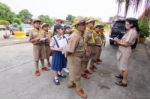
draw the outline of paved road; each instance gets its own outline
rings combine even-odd
[[[42,74],[39,78],[34,76],[34,71],[32,51],[32,45],[28,43],[24,44],[20,44],[11,46],[0,47],[0,99],[82,99],[76,95],[73,89],[69,89],[66,87],[67,79],[63,79],[60,86],[55,86],[52,81],[51,71],[47,72],[42,72]],[[118,73],[117,67],[116,64],[116,58],[115,56],[117,48],[108,45],[103,49],[103,53],[102,56],[103,62],[102,64],[98,66],[98,70],[96,73],[92,74],[91,79],[89,80],[82,79],[82,84],[88,93],[88,99],[150,99],[150,76],[149,78],[150,72],[150,62],[143,45],[138,45],[138,47],[134,52],[132,58],[130,62],[129,71],[129,84],[127,88],[123,88],[115,85],[114,83],[116,80],[114,76],[114,75]]]

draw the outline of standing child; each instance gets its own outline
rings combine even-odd
[[[51,37],[51,32],[49,30],[49,25],[47,23],[43,23],[41,27],[42,27],[45,37],[46,37],[45,46],[46,58],[48,67],[50,67],[50,65],[51,65],[49,60],[50,54],[50,45],[49,45]]]
[[[39,63],[39,59],[42,65],[42,70],[48,71],[49,70],[48,67],[43,66],[46,64],[44,64],[45,52],[45,37],[43,32],[40,27],[41,27],[41,21],[39,19],[35,19],[34,21],[33,19],[32,26],[33,24],[33,29],[30,31],[29,36],[29,40],[33,45],[33,52],[35,64],[36,69],[35,74],[36,76],[40,76]]]
[[[61,73],[62,69],[66,67],[66,60],[65,55],[64,51],[65,53],[65,48],[67,44],[67,40],[66,39],[63,35],[63,28],[60,24],[56,24],[58,25],[55,25],[54,31],[56,34],[57,35],[53,36],[51,40],[50,45],[52,52],[52,68],[54,75],[54,80],[53,80],[56,85],[60,85],[59,78],[66,78],[66,76]]]

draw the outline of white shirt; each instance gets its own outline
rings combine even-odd
[[[55,37],[59,46],[59,48],[63,48],[62,53],[65,53],[66,52],[67,40],[65,37],[61,36],[61,38],[57,38],[59,37],[56,35],[52,37],[50,44],[50,46],[54,48],[58,48],[58,47],[55,40],[54,41],[54,37]]]

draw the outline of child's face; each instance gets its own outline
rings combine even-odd
[[[41,25],[41,22],[35,22],[34,25],[35,28],[39,29]]]
[[[47,31],[49,30],[49,27],[47,26],[43,28],[46,32]]]
[[[101,32],[103,33],[104,32],[104,28],[101,28],[100,31]]]
[[[87,25],[91,28],[93,28],[95,24],[95,22],[89,22]]]
[[[67,28],[66,31],[66,33],[70,33],[72,31],[71,28]]]
[[[95,28],[95,30],[97,33],[101,31],[99,27]]]
[[[57,29],[57,33],[62,35],[63,33],[63,29]]]

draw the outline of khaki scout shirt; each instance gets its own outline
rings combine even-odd
[[[84,46],[84,40],[82,34],[83,33],[81,33],[77,30],[75,30],[70,36],[68,40],[67,51],[67,52],[71,53],[75,56],[80,57],[82,58],[84,54],[85,51]]]
[[[29,41],[33,40],[37,38],[42,39],[40,38],[45,38],[44,32],[40,29],[41,30],[38,30],[34,28],[29,32]],[[33,42],[34,45],[40,45],[45,44],[45,41],[40,41],[36,42]]]
[[[50,31],[46,32],[44,30],[44,35],[46,38],[45,44],[46,46],[50,46],[49,43],[50,45],[51,33]]]
[[[88,28],[87,27],[85,33],[84,38],[87,45],[88,46],[96,44],[95,43],[95,39],[94,35],[95,35],[93,30],[92,30]]]
[[[98,46],[102,46],[103,42],[102,38],[100,33],[96,33],[95,31],[95,45]]]

